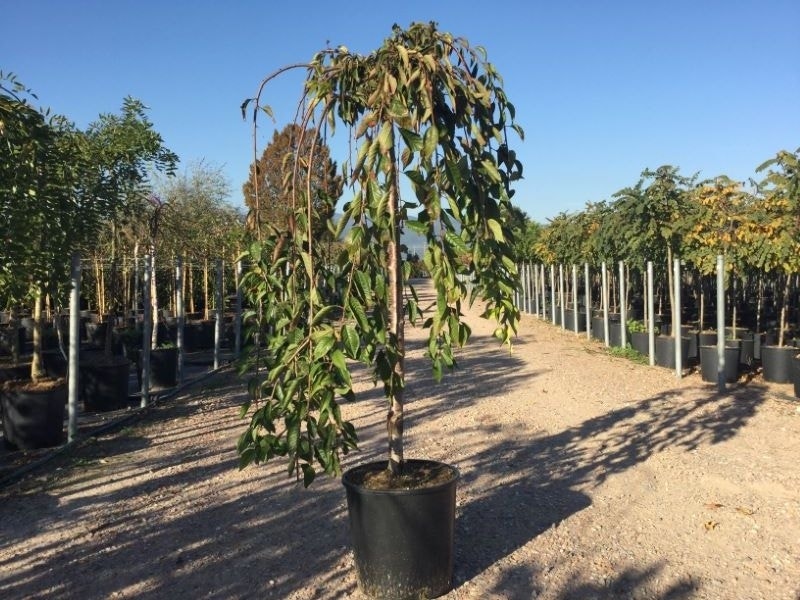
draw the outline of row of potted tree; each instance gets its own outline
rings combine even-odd
[[[669,314],[674,304],[673,260],[680,259],[684,287],[682,320],[702,332],[706,330],[714,301],[713,292],[717,255],[725,256],[727,312],[733,332],[752,331],[757,346],[771,344],[784,349],[766,352],[792,356],[793,339],[800,330],[800,318],[798,298],[800,265],[800,186],[798,172],[799,151],[781,151],[756,169],[762,180],[746,185],[723,176],[704,181],[682,176],[677,168],[667,166],[645,171],[635,185],[620,190],[611,201],[590,204],[581,212],[559,214],[546,225],[535,229],[535,239],[530,245],[530,259],[547,264],[615,264],[624,260],[629,276],[628,303],[643,294],[646,261],[654,261],[659,312]],[[790,363],[783,355],[779,360],[784,364]],[[768,366],[764,375],[773,376]],[[785,380],[785,373],[773,377]],[[610,276],[615,284],[613,269]]]
[[[38,447],[62,444],[66,389],[64,361],[48,364],[46,346],[51,343],[65,355],[64,308],[71,284],[72,256],[86,255],[94,270],[83,269],[83,303],[99,310],[94,344],[85,345],[80,367],[81,393],[88,408],[99,408],[87,397],[126,398],[131,356],[121,356],[118,323],[125,323],[142,295],[141,288],[142,255],[171,257],[175,253],[192,253],[203,268],[193,289],[204,286],[199,303],[209,307],[208,280],[210,256],[221,251],[234,257],[244,229],[241,215],[221,201],[227,194],[227,184],[219,171],[201,164],[182,177],[175,176],[178,157],[168,149],[147,116],[147,108],[137,99],[126,97],[119,114],[104,114],[82,131],[64,117],[36,108],[37,97],[11,74],[0,74],[0,121],[3,127],[0,168],[0,212],[5,217],[0,225],[0,306],[3,310],[2,345],[11,356],[11,368],[3,368],[2,399],[5,443],[19,447]],[[173,278],[153,279],[154,314],[159,314],[157,300],[165,294],[164,282]],[[158,343],[155,326],[153,340],[142,340],[141,330],[128,336],[154,348]],[[104,373],[110,370],[118,373],[111,388],[105,383]],[[139,252],[139,270],[130,269],[129,257]],[[30,364],[24,363],[20,353],[30,349]],[[24,336],[26,321],[32,324],[30,340]],[[41,427],[36,419],[41,417],[51,424]]]

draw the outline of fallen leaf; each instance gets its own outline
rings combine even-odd
[[[710,503],[705,503],[705,507],[709,509],[717,509],[723,507],[724,505],[720,503],[714,502],[708,502]]]
[[[717,528],[719,524],[718,522],[711,520],[710,520],[705,523],[704,524],[705,530],[710,531]]]
[[[737,512],[749,516],[753,515],[756,511],[752,509],[746,508],[748,507],[738,506],[740,507],[736,507]]]

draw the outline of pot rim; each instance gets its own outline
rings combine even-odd
[[[431,459],[406,459],[405,464],[431,464],[444,466],[450,469],[453,475],[452,479],[435,485],[417,488],[379,489],[372,489],[356,483],[350,480],[353,474],[358,471],[380,465],[385,468],[388,461],[384,460],[372,461],[353,466],[348,469],[343,473],[341,481],[345,488],[352,490],[356,490],[361,493],[380,495],[417,495],[437,493],[450,486],[455,485],[461,478],[460,470],[454,465]]]

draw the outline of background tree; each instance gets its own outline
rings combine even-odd
[[[541,231],[541,225],[531,220],[527,214],[515,205],[511,204],[507,210],[506,221],[507,225],[513,233],[514,245],[514,250],[518,261],[529,261],[534,259],[535,255],[535,246]]]
[[[777,281],[776,292],[779,308],[778,345],[783,346],[786,327],[791,285],[791,275],[800,271],[800,148],[794,152],[783,150],[778,152],[776,156],[758,167],[757,172],[767,172],[760,186],[762,193],[762,201],[756,204],[755,216],[761,228],[763,242],[757,254],[758,265],[764,270],[774,275]]]
[[[665,269],[670,306],[675,307],[672,260],[680,254],[680,247],[687,231],[687,222],[685,216],[689,209],[689,196],[697,176],[687,177],[680,175],[679,169],[670,165],[664,165],[654,170],[646,169],[642,172],[640,180],[634,187],[621,190],[614,195],[618,200],[616,207],[620,217],[616,223],[624,229],[617,232],[617,237],[621,234],[628,239],[629,250],[626,254],[635,256],[650,255],[646,260],[652,260],[657,269],[659,264]]]
[[[15,308],[25,302],[33,302],[33,357],[31,365],[31,378],[35,381],[45,376],[41,361],[43,322],[43,302],[46,295],[58,296],[67,287],[71,252],[92,233],[98,221],[100,203],[83,204],[87,196],[81,193],[86,166],[83,139],[66,118],[33,108],[31,101],[37,98],[12,75],[0,74],[0,229],[0,294]],[[18,348],[13,346],[14,360],[18,359]],[[16,316],[12,320],[12,329],[16,330]],[[86,213],[82,220],[80,212],[85,209]]]
[[[323,141],[319,132],[313,129],[303,129],[299,124],[293,123],[274,133],[272,140],[256,163],[251,165],[248,179],[243,186],[244,201],[249,210],[246,227],[259,238],[263,224],[268,223],[285,233],[291,228],[290,221],[297,206],[294,192],[297,185],[309,186],[304,193],[309,195],[319,216],[312,226],[316,239],[323,239],[329,235],[325,222],[332,216],[335,204],[329,199],[338,199],[342,192],[342,179],[337,173],[337,165],[330,157],[330,149]]]
[[[243,250],[244,228],[244,219],[241,212],[226,201],[231,186],[220,168],[201,162],[191,165],[186,172],[178,176],[159,180],[155,186],[159,196],[167,199],[169,209],[163,216],[158,252],[163,256],[183,256],[186,260],[187,274],[192,274],[191,266],[194,262],[202,267],[202,295],[205,318],[209,318],[211,299],[209,280],[210,262],[219,257],[231,262]],[[187,276],[184,281],[188,289],[189,312],[194,312],[194,278]]]
[[[111,263],[109,312],[112,319],[119,311],[123,294],[118,276],[120,252],[121,217],[145,212],[151,192],[151,173],[158,172],[173,175],[179,158],[165,146],[163,139],[147,116],[147,107],[138,99],[125,97],[120,114],[101,114],[98,119],[89,125],[87,132],[93,164],[97,164],[97,179],[106,182],[108,210],[109,215],[107,224],[110,230],[110,246],[108,254]],[[106,328],[106,354],[110,356],[112,326]],[[156,249],[151,246],[150,253]]]

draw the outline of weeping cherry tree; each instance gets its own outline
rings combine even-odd
[[[330,231],[345,242],[335,264],[328,264],[313,233],[320,192],[301,176],[321,148],[313,142],[304,153],[288,156],[295,166],[283,184],[292,191],[292,216],[284,231],[267,224],[242,258],[248,266],[241,284],[252,309],[246,317],[251,322],[249,351],[242,370],[256,368],[241,415],[251,419],[238,444],[241,466],[279,456],[288,458],[288,470],[310,484],[319,468],[331,475],[339,475],[341,454],[357,447],[357,436],[353,425],[342,418],[339,400],[354,398],[351,364],[364,363],[382,384],[387,400],[388,470],[392,478],[404,474],[403,440],[405,369],[404,317],[428,329],[427,355],[437,378],[455,364],[453,350],[469,341],[470,329],[463,320],[462,307],[481,298],[485,317],[496,321],[495,337],[509,345],[520,316],[512,300],[518,283],[511,230],[505,218],[511,209],[512,183],[522,176],[522,166],[511,147],[512,139],[523,139],[523,131],[515,122],[515,110],[502,88],[502,80],[482,49],[438,30],[435,24],[415,23],[405,30],[395,25],[390,37],[372,54],[359,55],[342,46],[321,51],[310,62],[281,68],[261,82],[257,95],[242,104],[243,115],[250,107],[255,129],[259,112],[272,113],[263,100],[269,82],[292,68],[307,71],[296,120],[301,132],[313,131],[323,141],[345,128],[355,155],[342,163],[343,187],[351,193],[336,224],[328,217]],[[411,265],[400,239],[405,227],[425,236],[424,263],[430,273],[436,301],[423,308],[409,278]],[[259,206],[259,191],[255,190],[255,211]],[[325,197],[325,202],[335,206],[336,198]]]

